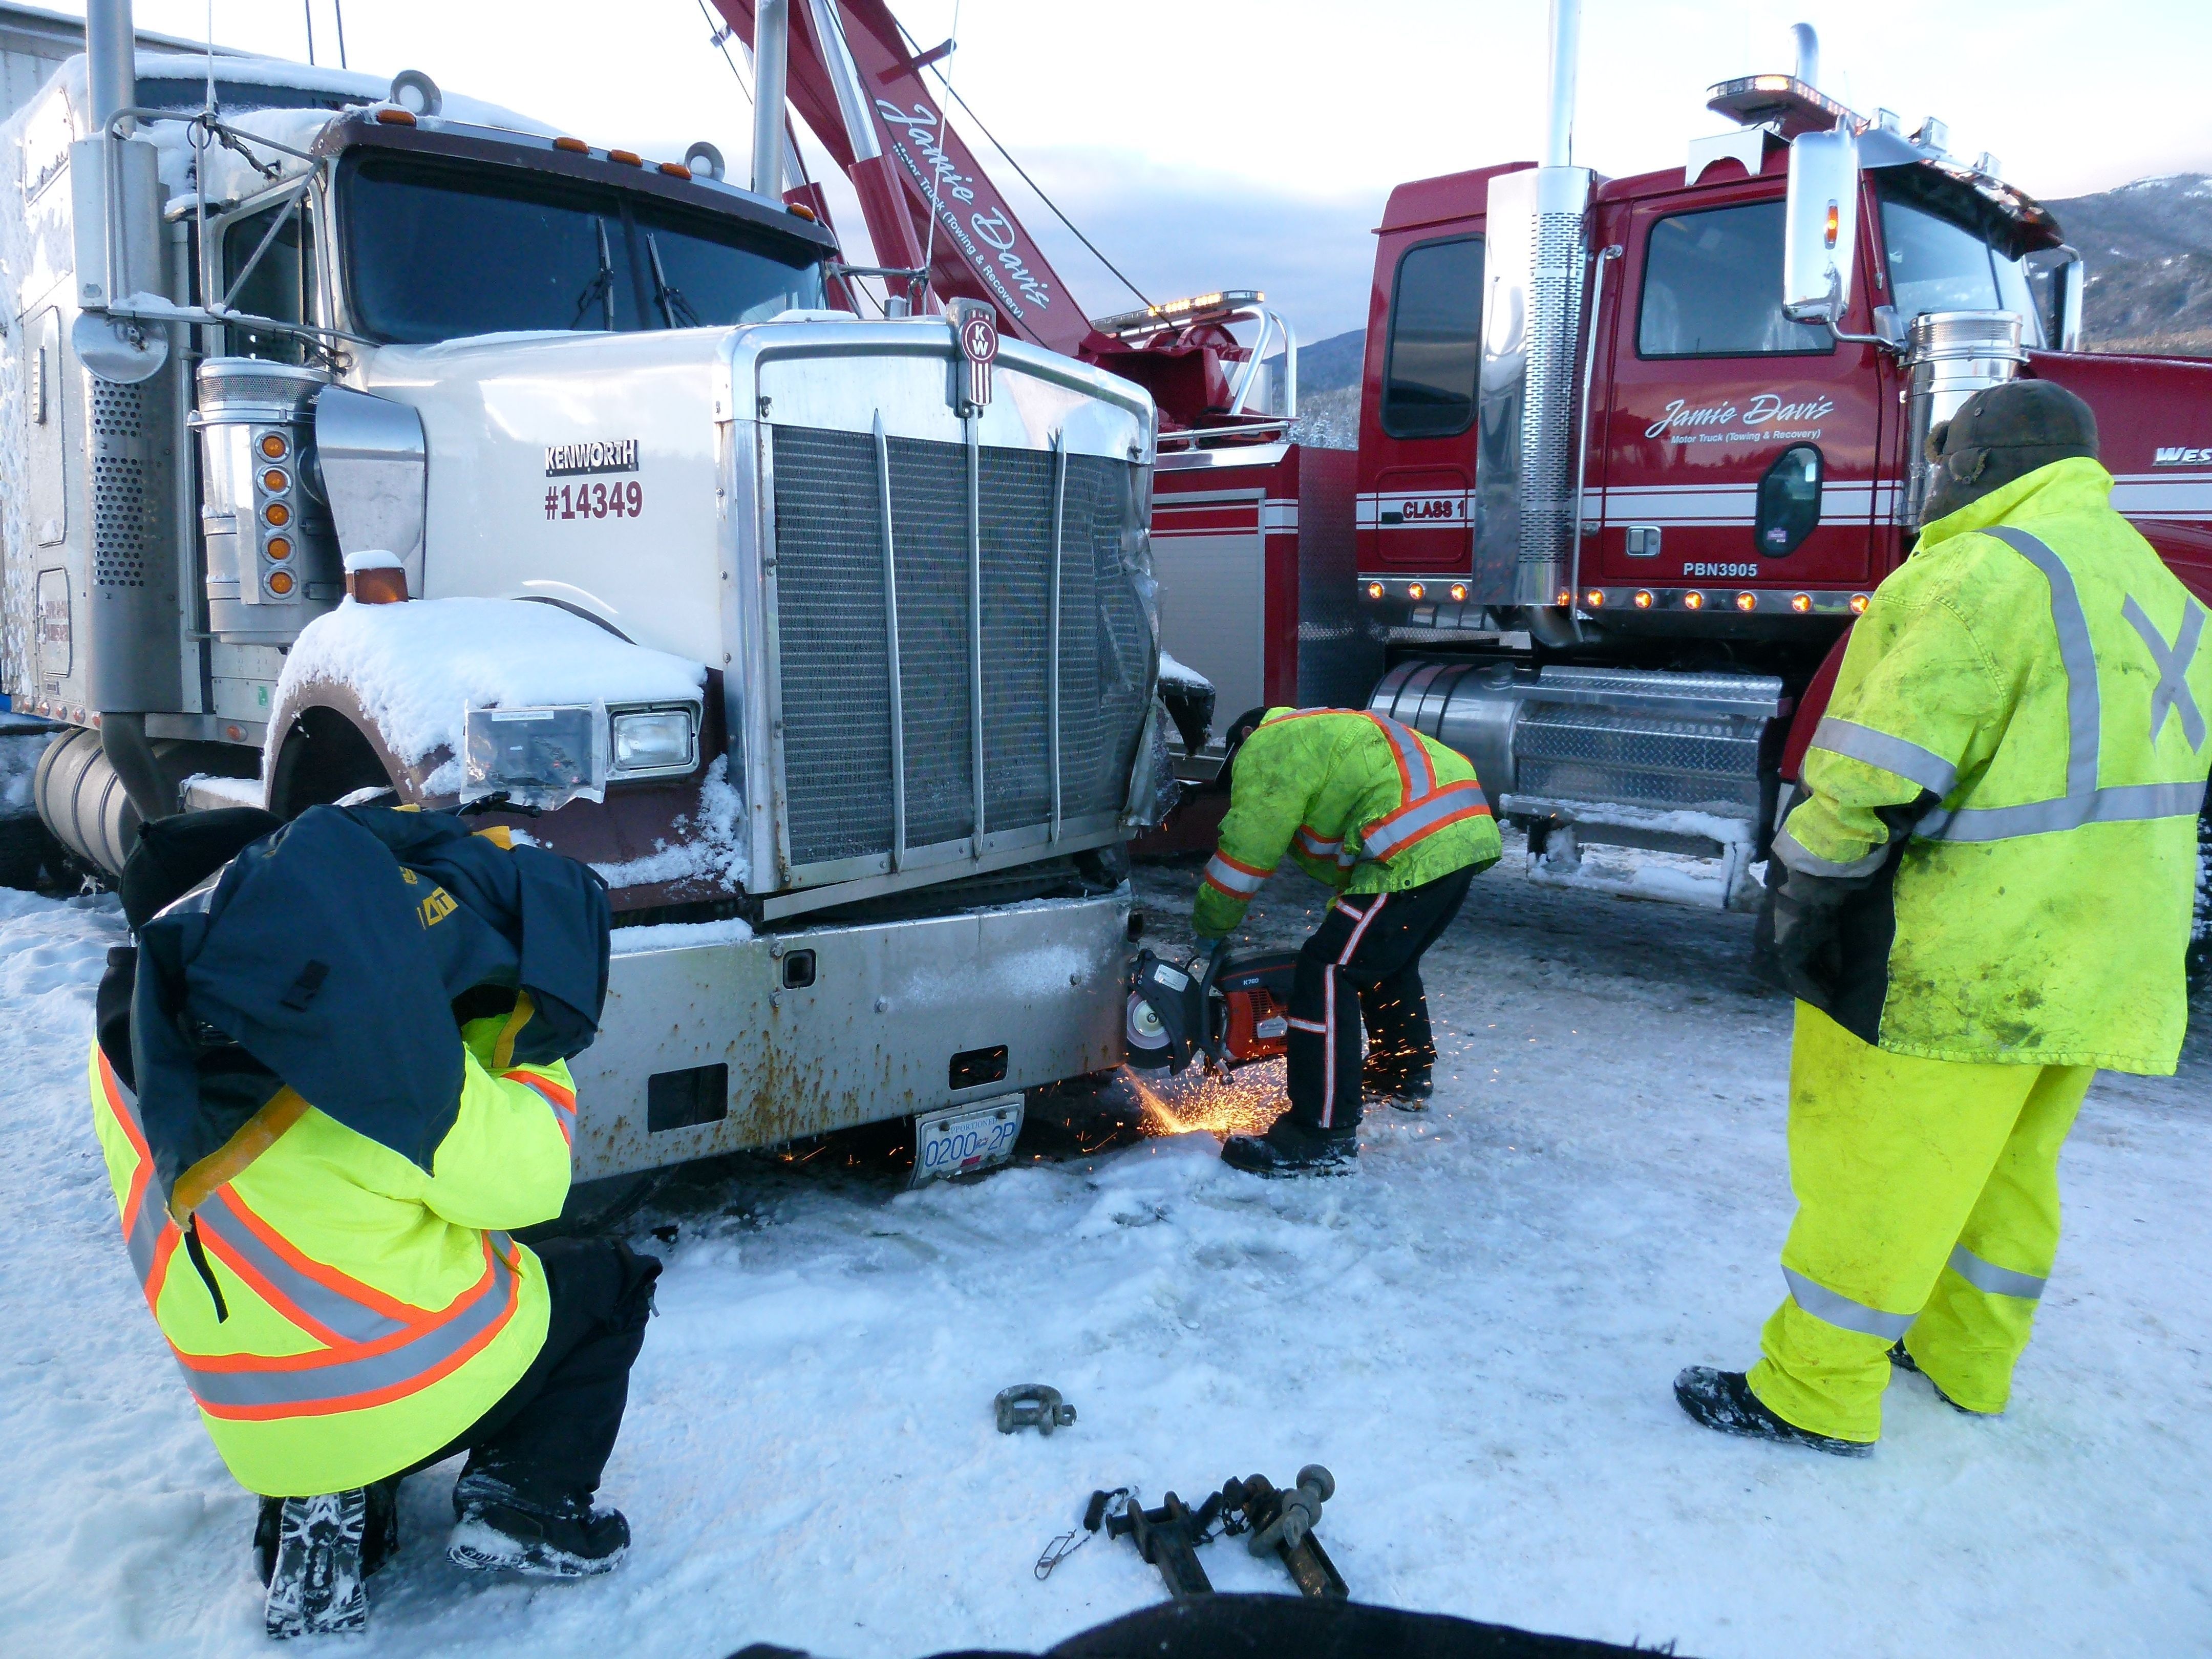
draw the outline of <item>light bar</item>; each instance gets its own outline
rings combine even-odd
[[[1120,335],[1181,325],[1208,316],[1264,303],[1266,295],[1261,290],[1222,290],[1167,301],[1135,311],[1093,320],[1093,325],[1102,332]]]

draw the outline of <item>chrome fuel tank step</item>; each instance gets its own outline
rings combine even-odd
[[[1784,683],[1773,677],[1547,665],[1412,660],[1397,665],[1376,687],[1369,707],[1419,729],[1470,758],[1496,816],[1529,830],[1532,876],[1587,885],[1621,885],[1580,868],[1581,845],[1609,844],[1713,857],[1720,866],[1713,878],[1633,895],[1733,905],[1745,897],[1749,865],[1762,854],[1766,832],[1760,761],[1768,725],[1784,712]]]

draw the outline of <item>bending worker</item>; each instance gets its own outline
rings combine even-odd
[[[112,951],[90,1063],[93,1109],[132,1263],[219,1454],[240,1484],[263,1496],[256,1537],[270,1635],[359,1630],[367,1618],[361,1581],[398,1548],[396,1492],[402,1475],[464,1451],[449,1554],[462,1566],[565,1577],[607,1571],[627,1550],[627,1522],[592,1500],[620,1424],[659,1265],[614,1243],[520,1247],[504,1231],[553,1218],[568,1191],[575,1093],[565,1060],[592,1041],[607,984],[609,910],[603,885],[585,866],[438,813],[316,806],[288,825],[250,808],[163,819],[145,826],[119,886],[138,947]]]
[[[1892,1367],[1923,1373],[1946,1402],[1974,1415],[2002,1413],[2059,1241],[2057,1158],[2097,1067],[2160,1076],[2174,1072],[2186,1021],[2185,971],[2212,702],[2206,611],[2116,511],[2088,406],[2055,384],[2021,380],[1975,394],[1930,442],[1937,468],[1915,555],[1883,583],[1852,633],[1832,701],[1802,769],[1806,792],[1773,842],[1786,874],[1773,909],[1776,958],[1799,1000],[1791,1066],[1789,1143],[1798,1211],[1781,1255],[1789,1295],[1764,1327],[1761,1360],[1747,1375],[1694,1366],[1675,1381],[1680,1403],[1705,1426],[1853,1455],[1871,1450]]]
[[[1231,757],[1231,804],[1195,900],[1193,929],[1203,939],[1225,939],[1286,851],[1302,869],[1341,894],[1300,952],[1288,1023],[1288,1108],[1264,1136],[1232,1136],[1223,1150],[1224,1162],[1265,1175],[1331,1165],[1355,1157],[1361,1111],[1363,1014],[1370,1038],[1364,1079],[1377,1093],[1418,1109],[1431,1094],[1436,1052],[1418,965],[1459,910],[1472,878],[1499,859],[1500,839],[1472,767],[1465,758],[1395,720],[1364,712],[1271,708]]]

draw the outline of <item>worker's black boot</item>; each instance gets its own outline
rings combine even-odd
[[[1267,1177],[1339,1170],[1356,1161],[1358,1148],[1357,1127],[1323,1131],[1299,1124],[1286,1113],[1279,1117],[1264,1136],[1234,1135],[1224,1146],[1221,1160],[1233,1168]]]
[[[1674,1382],[1674,1393],[1683,1410],[1698,1424],[1723,1432],[1797,1445],[1840,1456],[1861,1457],[1872,1455],[1873,1443],[1850,1441],[1805,1430],[1788,1422],[1759,1401],[1748,1386],[1745,1375],[1703,1366],[1684,1368]]]
[[[449,1543],[449,1558],[463,1567],[483,1571],[505,1570],[535,1577],[564,1578],[592,1576],[610,1571],[622,1561],[630,1541],[627,1519],[617,1510],[594,1507],[588,1496],[571,1495],[550,1502],[526,1496],[490,1471],[465,1470],[453,1490],[457,1522]]]
[[[1432,1068],[1429,1064],[1370,1058],[1362,1068],[1362,1099],[1405,1111],[1425,1111],[1434,1091]]]
[[[367,1605],[362,1583],[362,1543],[367,1517],[368,1493],[361,1488],[345,1492],[283,1498],[278,1505],[273,1562],[264,1603],[265,1632],[273,1638],[362,1632],[367,1626]]]
[[[1948,1395],[1931,1376],[1923,1371],[1907,1350],[1903,1340],[1899,1340],[1887,1353],[1893,1368],[1925,1377],[1938,1399],[1955,1411],[1966,1415],[1978,1417],[1996,1416],[2002,1413],[1978,1412],[1960,1404]]]
[[[361,1547],[362,1577],[372,1577],[398,1553],[398,1495],[402,1476],[395,1475],[366,1487],[365,1518]],[[275,1571],[284,1499],[264,1497],[260,1502],[253,1540],[259,1580],[266,1584]]]

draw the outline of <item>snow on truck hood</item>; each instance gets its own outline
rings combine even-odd
[[[441,749],[459,755],[465,709],[474,708],[696,701],[708,671],[697,662],[629,642],[606,629],[549,602],[526,599],[451,598],[366,606],[351,599],[307,625],[289,653],[275,700],[281,706],[295,692],[316,684],[343,685],[355,694],[394,754],[406,765],[418,765]],[[428,780],[434,793],[459,788],[459,760],[449,760]]]

